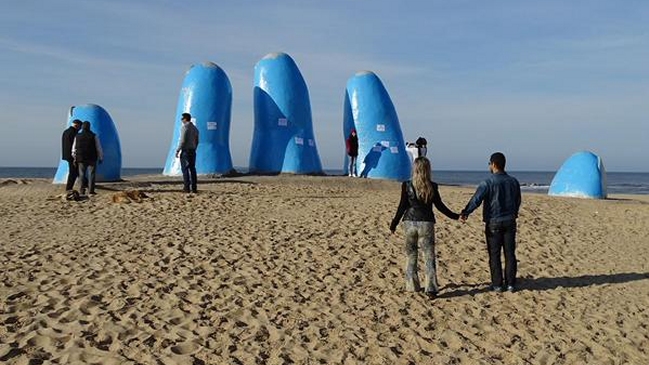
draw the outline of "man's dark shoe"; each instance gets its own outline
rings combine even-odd
[[[436,298],[437,296],[437,291],[430,291],[425,293],[430,300],[431,298],[431,300]]]

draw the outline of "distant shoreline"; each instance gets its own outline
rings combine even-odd
[[[649,195],[649,173],[631,173],[607,172],[608,194],[630,194]],[[433,170],[433,180],[441,185],[475,187],[488,176],[489,172],[485,170],[479,171]],[[547,193],[555,173],[551,172],[525,171],[510,171],[509,173],[517,178],[521,184],[523,191],[543,194]],[[53,179],[57,168],[39,168],[31,167],[23,168],[15,167],[7,168],[0,168],[0,179],[31,179],[40,178],[48,180]],[[162,174],[163,168],[122,168],[121,178],[127,180],[139,176],[147,176],[168,177]],[[258,176],[281,176],[276,174],[258,174],[248,175],[248,168],[234,167],[236,173],[231,177]],[[343,169],[337,170],[325,169],[322,176],[333,177],[344,177]],[[203,179],[213,177],[223,178],[217,174],[205,174],[200,175]]]
[[[365,179],[353,178],[342,175],[302,175],[285,173],[277,174],[257,174],[241,173],[236,175],[220,176],[212,174],[199,175],[199,184],[208,184],[222,182],[248,180],[252,182],[272,181],[296,181],[308,179],[324,180],[339,179],[344,185],[358,181],[366,181],[369,186],[376,184],[398,184],[398,181],[383,179]],[[182,176],[170,176],[158,173],[151,174],[124,175],[120,181],[106,181],[97,183],[99,189],[103,188],[109,190],[120,189],[121,185],[135,187],[169,183],[182,181]],[[52,177],[22,177],[0,176],[0,187],[15,185],[28,185],[32,184],[63,185],[61,184],[52,184]],[[645,192],[611,191],[610,186],[607,200],[624,200],[631,199],[649,202],[649,189]],[[522,192],[537,195],[547,195],[548,186],[531,186],[521,183]],[[474,189],[478,183],[452,183],[435,180],[441,186],[456,188]]]
[[[55,173],[58,167],[18,166],[0,166],[0,171],[9,169],[18,170],[53,170]],[[434,169],[434,172],[443,172],[462,173],[469,172],[473,173],[478,172],[487,172],[487,168],[483,170],[479,169]],[[521,173],[556,173],[556,170],[508,170],[508,172],[512,174]],[[165,167],[122,167],[122,171],[147,170],[158,170],[162,173]],[[606,170],[607,174],[649,174],[649,171],[612,171]],[[342,174],[343,169],[329,168],[323,168],[324,173],[331,172],[339,172]],[[247,167],[236,166],[232,169],[239,171],[248,171]]]

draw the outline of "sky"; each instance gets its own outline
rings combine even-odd
[[[649,2],[645,0],[450,1],[326,0],[255,1],[251,0],[214,1],[130,0],[24,0],[6,2],[0,15],[0,106],[3,130],[0,136],[0,167],[57,167],[60,159],[60,138],[71,106],[92,103],[107,109],[117,128],[122,147],[123,167],[163,167],[170,148],[181,84],[189,66],[211,60],[225,71],[232,85],[232,117],[230,129],[230,147],[234,166],[248,166],[254,125],[253,102],[254,65],[268,53],[285,52],[295,60],[308,86],[317,147],[324,169],[342,169],[344,156],[343,113],[346,82],[358,71],[371,70],[380,78],[394,103],[406,142],[425,136],[434,170],[485,170],[489,154],[499,150],[506,154],[510,171],[555,171],[574,153],[588,149],[602,158],[607,171],[649,172]]]

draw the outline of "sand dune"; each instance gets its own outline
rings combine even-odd
[[[649,198],[644,196],[617,196],[605,201],[566,199],[525,193],[518,234],[520,292],[498,294],[486,291],[489,274],[479,212],[463,224],[438,214],[437,239],[440,297],[430,302],[423,294],[403,292],[402,230],[391,236],[387,227],[399,201],[398,183],[341,177],[240,177],[199,181],[199,195],[184,195],[179,180],[146,175],[121,183],[100,184],[99,194],[86,201],[68,202],[50,198],[60,194],[62,187],[37,179],[0,183],[0,268],[0,362],[11,364],[61,363],[151,364],[648,364],[649,356]],[[473,189],[443,186],[440,191],[449,208],[459,211],[469,199]],[[136,188],[150,197],[130,204],[113,203],[113,193]]]

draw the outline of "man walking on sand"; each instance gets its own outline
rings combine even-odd
[[[181,128],[180,136],[176,152],[176,157],[180,159],[184,185],[183,190],[186,193],[197,193],[197,174],[195,165],[196,161],[196,151],[199,141],[199,132],[195,125],[191,121],[191,115],[188,113],[183,113],[181,119],[183,124]]]
[[[65,130],[62,135],[62,160],[67,161],[68,165],[68,172],[66,186],[66,191],[72,190],[78,176],[78,170],[76,165],[72,154],[73,148],[73,144],[76,136],[82,124],[81,120],[75,119],[72,123],[70,127]]]
[[[80,194],[85,195],[87,187],[89,190],[89,195],[96,195],[95,188],[97,163],[101,164],[103,160],[103,150],[99,139],[97,135],[91,131],[91,123],[85,120],[82,125],[82,131],[76,136],[73,144],[72,153],[76,164],[78,168],[78,173],[80,181]]]
[[[516,285],[517,261],[515,251],[516,222],[521,202],[521,194],[519,181],[505,172],[506,160],[504,154],[497,152],[490,156],[489,168],[492,175],[487,179],[479,184],[474,195],[461,213],[461,220],[465,222],[469,215],[483,203],[483,220],[485,224],[485,234],[488,252],[491,278],[491,291],[502,292],[504,284],[509,292],[515,291]],[[505,277],[503,282],[501,259],[501,252],[504,248],[505,260]]]

